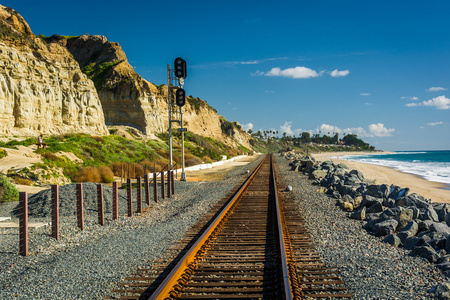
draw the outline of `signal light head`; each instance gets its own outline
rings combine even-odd
[[[181,88],[178,88],[176,92],[175,101],[177,106],[181,107],[185,105],[185,90]]]
[[[175,76],[178,78],[186,78],[187,74],[187,70],[186,61],[183,59],[179,57],[177,58],[176,58],[174,62]]]

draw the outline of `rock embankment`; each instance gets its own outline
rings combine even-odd
[[[364,222],[363,228],[372,235],[383,238],[382,241],[408,251],[408,256],[419,256],[438,267],[446,277],[450,279],[450,204],[440,203],[434,203],[420,195],[413,193],[409,194],[410,188],[384,184],[378,185],[365,179],[363,174],[357,170],[349,170],[345,164],[335,164],[330,161],[319,162],[308,156],[299,156],[291,152],[285,154],[292,171],[300,172],[308,176],[314,185],[318,186],[317,191],[326,194],[330,198],[335,199],[335,204],[348,213],[347,217]]]

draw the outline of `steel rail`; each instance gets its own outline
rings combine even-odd
[[[149,299],[154,300],[170,299],[172,292],[184,273],[197,258],[198,253],[202,252],[202,249],[211,235],[218,227],[220,223],[227,215],[242,194],[247,188],[267,158],[267,155],[260,164],[237,192],[221,213],[220,213],[197,241],[177,264],[174,268]]]
[[[281,262],[283,281],[284,285],[285,297],[286,300],[292,300],[294,297],[294,293],[292,292],[291,281],[288,265],[289,264],[288,257],[286,251],[285,236],[283,230],[284,226],[282,218],[281,204],[278,198],[278,191],[276,183],[275,174],[272,158],[271,156],[271,179],[273,186],[274,190],[274,194],[276,205],[279,241],[281,258]]]

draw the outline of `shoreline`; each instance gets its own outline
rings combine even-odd
[[[369,180],[375,180],[375,184],[392,184],[397,185],[403,188],[409,188],[411,193],[416,193],[434,202],[446,203],[450,203],[450,187],[444,183],[429,181],[417,175],[406,173],[389,167],[372,164],[351,161],[335,157],[350,155],[383,154],[388,154],[393,152],[326,152],[324,153],[311,154],[316,160],[321,161],[331,160],[335,163],[343,163],[348,166],[349,169],[356,169],[362,172],[365,178]]]

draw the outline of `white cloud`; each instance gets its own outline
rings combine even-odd
[[[252,123],[248,123],[248,124],[241,125],[241,126],[244,131],[248,131],[250,129],[254,130],[253,129],[254,125]]]
[[[323,134],[327,134],[333,135],[334,133],[343,134],[355,134],[359,137],[383,137],[390,136],[396,130],[392,128],[387,129],[383,123],[379,123],[377,124],[370,124],[368,127],[368,131],[361,127],[351,128],[340,129],[339,127],[326,124],[322,124],[317,130],[317,132],[321,132]]]
[[[428,89],[425,90],[428,92],[433,92],[447,90],[446,88],[440,87],[432,87]]]
[[[391,136],[391,132],[392,134],[395,130],[396,129],[389,128],[389,129],[385,127],[385,125],[381,123],[377,123],[379,124],[373,124],[369,125],[369,132],[374,136],[378,137],[382,137]]]
[[[443,110],[445,110],[450,109],[450,99],[445,97],[446,96],[442,95],[427,101],[424,101],[420,103],[409,103],[404,106],[410,107],[417,106],[429,106],[436,107],[436,109]]]
[[[370,106],[374,105],[373,104],[373,103],[366,102],[365,105]]]
[[[415,101],[419,100],[419,98],[414,96],[415,97],[404,96],[400,98],[403,100],[404,99],[411,101]]]
[[[362,93],[359,95],[364,96],[369,96],[372,94],[368,93]]]
[[[289,68],[282,70],[278,67],[273,68],[268,72],[264,73],[264,72],[257,71],[255,75],[274,76],[278,76],[298,79],[299,78],[308,78],[322,76],[320,75],[324,72],[323,71],[318,73],[317,71],[304,67],[298,66],[294,68]]]
[[[439,122],[435,122],[427,123],[427,125],[431,126],[435,126],[444,124],[444,122],[440,121]]]
[[[285,121],[287,122],[283,123],[285,124],[280,126],[280,131],[281,133],[286,132],[287,135],[299,135],[302,131],[302,129],[296,129],[292,130],[292,122]]]
[[[336,69],[330,73],[330,76],[335,77],[342,77],[346,76],[351,72],[348,70],[339,71]]]

